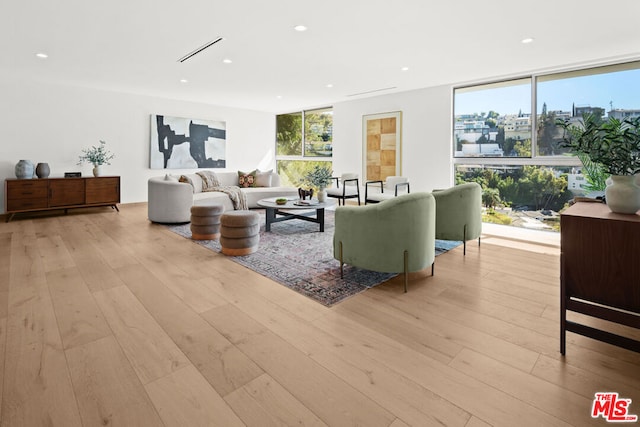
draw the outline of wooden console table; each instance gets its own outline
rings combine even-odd
[[[570,331],[631,350],[640,352],[640,341],[572,321],[567,320],[567,311],[577,312],[616,323],[640,329],[640,263],[638,259],[640,252],[640,215],[626,215],[612,213],[606,205],[601,203],[577,203],[561,214],[561,324],[560,351],[564,356],[566,349],[566,331]]]
[[[5,211],[7,215],[6,222],[10,221],[16,213],[49,210],[64,209],[66,215],[68,209],[73,208],[109,206],[119,211],[117,205],[120,201],[120,176],[111,176],[109,177],[61,178],[19,179],[5,179]]]

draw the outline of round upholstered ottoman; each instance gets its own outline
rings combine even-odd
[[[258,248],[260,227],[259,222],[260,215],[256,212],[245,210],[237,210],[223,213],[221,217],[220,240],[222,254],[233,256],[238,256],[247,255],[256,252]]]
[[[224,205],[213,203],[191,206],[191,223],[190,227],[193,240],[209,240],[218,239],[220,236],[220,228],[221,216],[224,210]]]

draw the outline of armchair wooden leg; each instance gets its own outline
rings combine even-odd
[[[481,237],[478,237],[478,245],[480,248],[481,238]]]
[[[432,276],[434,276],[434,272],[435,260],[434,261],[432,264],[432,270],[431,268],[432,272]]]
[[[343,278],[343,248],[341,240],[339,243],[339,248],[340,266],[340,276],[342,280]]]
[[[404,253],[404,293],[407,293],[408,283],[408,251],[405,250]]]

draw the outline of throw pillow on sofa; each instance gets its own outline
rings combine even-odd
[[[272,185],[272,175],[273,169],[266,171],[261,171],[258,169],[256,169],[256,187],[271,187]]]
[[[238,186],[242,188],[256,187],[257,170],[254,170],[250,172],[246,172],[238,171]]]

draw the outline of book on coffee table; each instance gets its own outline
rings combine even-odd
[[[310,206],[317,205],[319,202],[316,200],[296,200],[294,203],[294,205],[301,206]]]

